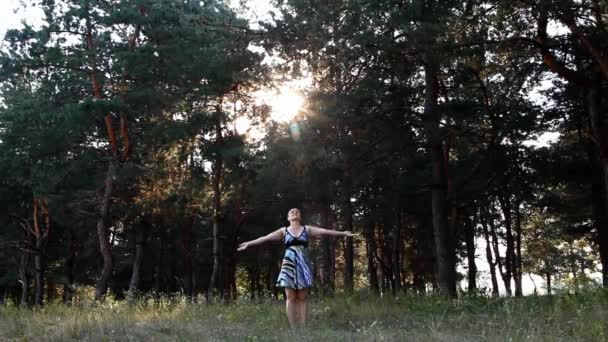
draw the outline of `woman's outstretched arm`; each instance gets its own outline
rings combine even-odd
[[[242,243],[238,246],[237,250],[240,251],[244,250],[249,247],[262,244],[271,241],[275,241],[279,240],[279,241],[283,238],[283,234],[282,229],[284,228],[280,228],[264,236],[254,240],[248,241]]]
[[[313,226],[306,226],[306,227],[308,231],[311,236],[328,236],[351,237],[355,235],[350,231],[339,231],[322,228]]]

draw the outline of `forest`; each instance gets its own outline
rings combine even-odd
[[[304,223],[334,230],[355,232],[355,237],[315,239],[310,247],[315,284],[310,294],[320,299],[368,295],[379,300],[415,295],[419,298],[508,297],[577,293],[608,288],[608,2],[601,0],[385,0],[273,0],[270,12],[256,19],[249,14],[256,1],[186,0],[31,0],[27,5],[43,12],[42,25],[23,24],[7,31],[0,52],[0,305],[29,308],[113,301],[132,303],[182,298],[189,303],[281,299],[283,291],[275,286],[284,247],[279,242],[238,252],[236,246],[287,225],[287,210],[300,208]],[[304,82],[301,107],[294,97],[271,105],[258,99],[261,90],[276,94],[293,82]],[[535,288],[526,289],[526,279],[532,279]],[[275,116],[290,110],[294,117]]]

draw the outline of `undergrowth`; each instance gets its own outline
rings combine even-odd
[[[309,319],[306,328],[289,330],[284,312],[284,302],[275,300],[252,300],[240,299],[230,303],[190,303],[183,298],[142,299],[134,304],[109,299],[104,302],[69,306],[57,303],[49,304],[41,308],[23,309],[8,305],[0,307],[0,340],[29,341],[64,341],[71,340],[104,341],[281,341],[289,340],[316,341],[576,341],[597,341],[608,340],[608,294],[602,290],[583,294],[513,298],[462,297],[454,300],[433,296],[378,297],[359,293],[354,295],[323,298],[312,298],[309,302]]]

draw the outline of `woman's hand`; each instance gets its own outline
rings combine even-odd
[[[237,251],[241,251],[245,250],[248,246],[249,242],[244,242],[242,243],[238,246]]]
[[[351,231],[344,231],[343,234],[344,232],[344,236],[351,237],[353,237],[355,234]]]

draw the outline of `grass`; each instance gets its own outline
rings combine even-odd
[[[10,306],[0,307],[0,340],[29,341],[67,341],[71,340],[102,341],[281,341],[289,340],[306,341],[593,341],[608,340],[608,293],[600,291],[578,295],[562,295],[550,297],[504,298],[465,297],[455,300],[448,300],[437,297],[403,296],[398,298],[388,297],[380,298],[358,294],[349,297],[313,298],[309,304],[309,321],[307,327],[296,331],[288,329],[284,311],[284,302],[269,300],[263,302],[243,300],[230,304],[192,304],[182,300],[142,301],[135,305],[110,301],[100,304],[67,307],[60,304],[52,304],[39,309],[20,309]]]

